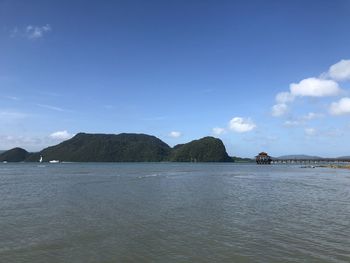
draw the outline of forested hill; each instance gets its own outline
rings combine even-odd
[[[170,154],[171,148],[165,143],[159,139],[153,136],[142,134],[128,134],[124,133],[116,135],[110,134],[93,134],[79,133],[72,138],[55,146],[49,147],[41,151],[40,153],[43,157],[43,161],[55,160],[75,162],[154,162],[165,161]],[[38,155],[32,157],[28,160],[33,161],[38,158]]]
[[[175,146],[172,152],[170,159],[171,161],[180,162],[231,162],[232,160],[228,155],[226,151],[225,147],[221,140],[213,137],[204,137],[204,138],[197,140],[192,141],[188,143]]]
[[[46,148],[39,152],[35,153],[29,153],[22,149],[24,151],[18,151],[18,147],[0,154],[0,160],[5,161],[30,161],[37,162],[42,155],[44,162],[55,160],[70,162],[160,162],[164,161],[183,162],[227,162],[232,160],[227,153],[224,145],[221,140],[213,137],[207,137],[184,144],[176,146],[172,148],[161,140],[154,136],[143,134],[124,133],[116,135],[114,134],[95,134],[79,133],[72,138],[57,145]]]
[[[25,150],[21,148],[17,147],[10,150],[4,152],[0,154],[0,162],[5,162],[3,161],[12,162],[19,162],[23,161],[28,157],[29,153]]]

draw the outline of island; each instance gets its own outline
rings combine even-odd
[[[183,144],[177,145],[173,148],[158,138],[152,135],[131,133],[111,134],[100,134],[78,133],[74,137],[56,145],[48,147],[38,152],[31,153],[22,148],[16,148],[3,152],[0,156],[0,162],[38,162],[41,158],[43,162],[48,162],[54,160],[58,160],[61,162],[234,162],[234,159],[227,154],[226,149],[223,143],[220,139],[209,136]]]

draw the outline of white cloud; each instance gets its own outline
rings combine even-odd
[[[317,97],[334,96],[339,94],[341,90],[340,89],[338,83],[332,80],[328,80],[316,78],[308,78],[303,80],[298,83],[294,83],[290,84],[290,90],[292,95],[295,96],[306,96]]]
[[[285,121],[283,125],[286,127],[293,127],[306,124],[307,122],[315,119],[320,118],[324,116],[323,114],[313,113],[315,112],[311,112],[307,114],[298,118],[287,120]]]
[[[275,99],[276,103],[272,107],[271,111],[273,116],[277,117],[285,115],[290,110],[290,104],[299,97],[315,97],[319,98],[331,96],[338,96],[345,92],[340,87],[338,83],[340,81],[350,80],[350,60],[342,60],[331,66],[328,71],[323,73],[318,77],[312,77],[304,79],[297,83],[291,83],[289,86],[289,91],[281,92],[276,95]],[[348,98],[343,98],[338,101],[331,104],[328,111],[333,115],[350,114],[350,97]],[[292,126],[303,125],[312,120],[323,117],[325,115],[311,112],[300,117],[285,121],[283,125],[288,127]]]
[[[23,120],[28,118],[30,115],[26,113],[18,111],[10,110],[0,110],[0,125],[2,125],[2,127],[6,127],[6,125],[13,124],[20,124]]]
[[[73,137],[73,135],[69,133],[67,133],[69,132],[65,130],[63,131],[58,131],[54,132],[48,136],[51,138],[57,140],[66,140],[72,137]]]
[[[38,26],[28,25],[25,30],[25,32],[26,36],[30,39],[35,39],[42,38],[44,34],[51,31],[52,30],[50,25],[48,24],[47,24],[43,26]]]
[[[338,95],[341,91],[337,82],[330,80],[315,78],[308,78],[303,80],[298,83],[294,83],[290,84],[290,92],[281,92],[276,95],[275,99],[277,103],[272,107],[271,112],[273,117],[279,117],[284,115],[289,111],[288,103],[293,102],[296,97],[305,97],[303,96],[318,97],[333,96]],[[309,116],[309,118],[313,118],[315,116]]]
[[[224,128],[216,127],[212,129],[213,134],[217,135],[221,135],[227,132],[226,131]]]
[[[284,126],[289,127],[293,127],[297,126],[301,124],[299,121],[295,120],[288,120],[284,122]]]
[[[174,138],[178,138],[182,136],[182,133],[178,131],[171,131],[168,136]]]
[[[242,133],[251,131],[256,128],[256,126],[254,122],[251,119],[247,118],[238,117],[234,117],[234,118],[230,120],[229,125],[230,130],[234,131],[235,132]]]
[[[47,25],[39,26],[29,25],[21,28],[17,27],[14,27],[10,32],[10,37],[22,37],[34,40],[37,39],[42,38],[44,35],[52,30],[51,26],[49,24],[45,24]]]
[[[316,131],[317,133],[316,129],[312,128],[305,128],[305,134],[308,136],[312,136],[316,135]]]
[[[288,111],[288,107],[287,104],[283,103],[279,103],[281,104],[277,104],[273,106],[271,111],[272,115],[272,116],[277,117],[282,116]]]
[[[15,101],[19,101],[21,99],[19,97],[13,96],[1,96],[4,98]]]
[[[333,65],[329,68],[328,75],[333,79],[338,81],[349,80],[350,80],[350,60],[342,60],[337,63]]]
[[[63,111],[67,111],[62,108],[50,105],[42,104],[36,104],[36,106],[37,106],[48,109],[56,111],[65,112]]]
[[[66,138],[58,136],[51,136],[55,134],[55,133],[52,134],[47,136],[43,136],[35,135],[37,136],[28,135],[4,134],[0,134],[0,148],[1,150],[5,150],[10,149],[16,147],[21,147],[29,151],[39,151],[46,147],[50,146],[51,145],[55,145],[59,142],[66,139]],[[69,135],[71,136],[67,138],[68,139],[75,135]]]
[[[1,112],[0,110],[0,120],[4,120],[9,121],[21,119],[26,118],[28,115],[24,113],[15,111],[2,110]]]
[[[314,119],[323,117],[323,115],[321,114],[310,112],[308,114],[301,117],[301,119],[305,121],[312,120]]]
[[[281,92],[276,95],[276,102],[279,104],[284,104],[288,102],[292,102],[293,101],[295,97],[289,92]]]
[[[346,114],[350,114],[350,98],[348,97],[344,97],[337,102],[333,102],[331,105],[329,110],[332,115],[339,115]]]
[[[27,136],[7,135],[0,134],[0,149],[3,150],[7,150],[16,147],[22,147],[28,150],[40,150],[43,146],[42,142],[40,138],[31,137]]]

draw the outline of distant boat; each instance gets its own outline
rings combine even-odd
[[[3,161],[3,163],[7,163],[7,161]]]
[[[42,163],[43,159],[43,158],[44,157],[40,156],[39,162]]]
[[[59,163],[59,160],[50,160],[49,163]]]

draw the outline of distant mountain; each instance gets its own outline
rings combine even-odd
[[[162,161],[185,162],[230,162],[234,161],[227,153],[224,145],[221,140],[213,137],[207,137],[184,144],[180,144],[172,148],[162,141],[154,136],[143,134],[122,133],[117,135],[111,134],[93,134],[79,133],[72,138],[57,145],[46,148],[39,152],[33,153],[29,153],[23,149],[17,148],[5,152],[0,155],[0,160],[38,162],[41,155],[43,158],[43,162],[47,162],[51,160],[55,160],[71,162],[158,162]]]
[[[171,148],[165,143],[159,139],[153,136],[142,134],[128,134],[124,133],[116,135],[112,134],[93,134],[79,133],[72,138],[61,143],[55,146],[49,147],[43,150],[38,154],[31,155],[28,161],[37,161],[42,154],[44,163],[51,160],[55,160],[75,162],[154,162],[165,161],[170,154]]]
[[[229,162],[233,160],[228,156],[225,147],[221,140],[213,137],[205,137],[199,140],[195,140],[185,144],[176,145],[173,150],[169,161],[182,162]]]
[[[278,157],[276,158],[279,159],[297,159],[295,160],[302,159],[307,159],[311,160],[314,159],[320,159],[323,157],[315,156],[305,155],[299,154],[301,155],[286,155]]]
[[[343,159],[346,160],[350,160],[350,156],[343,156],[335,158],[341,160]]]
[[[25,161],[29,154],[26,150],[17,147],[10,150],[4,152],[0,154],[0,162],[5,162],[3,161],[12,162],[20,162]]]

